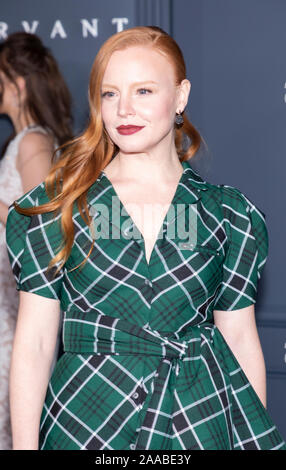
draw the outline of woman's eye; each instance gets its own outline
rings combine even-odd
[[[106,92],[102,92],[101,95],[102,98],[111,98],[115,96],[115,92],[109,91],[104,91]],[[142,88],[141,88],[136,91],[141,95],[146,95],[152,93],[152,91],[148,89]]]
[[[110,98],[108,97],[113,97],[114,93],[115,92],[107,91],[105,93],[104,91],[101,95],[102,98],[106,97]]]
[[[146,94],[152,93],[152,91],[148,89],[142,88],[138,90],[139,94],[145,95]]]

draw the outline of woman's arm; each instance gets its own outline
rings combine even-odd
[[[19,145],[19,149],[17,159],[17,166],[22,182],[23,192],[25,193],[39,184],[45,179],[51,167],[53,151],[53,143],[50,136],[35,132],[32,132],[25,135],[22,139]]]
[[[254,305],[241,309],[230,311],[222,311],[214,310],[214,322],[222,334],[240,365],[264,406],[266,409],[266,369],[262,350],[256,326]]]
[[[51,370],[58,332],[60,315],[60,305],[58,300],[50,299],[31,293],[20,291],[20,300],[18,316],[11,361],[10,376],[10,400],[13,450],[37,450],[39,445],[39,431],[40,419]]]
[[[5,225],[6,225],[7,218],[8,216],[8,204],[7,206],[4,202],[0,201],[0,222]]]

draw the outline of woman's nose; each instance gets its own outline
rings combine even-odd
[[[132,97],[129,95],[121,95],[120,99],[118,103],[118,114],[123,117],[129,115],[129,114],[134,115],[135,113],[134,107],[133,106]]]

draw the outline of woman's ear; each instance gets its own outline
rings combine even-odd
[[[17,84],[20,91],[22,91],[26,89],[26,83],[24,77],[20,76],[18,76],[15,81],[16,81]]]
[[[15,99],[19,100],[19,97],[22,103],[26,96],[26,83],[24,77],[20,76],[19,76],[15,78],[15,81],[17,85],[13,84],[13,92]],[[19,95],[20,93],[20,97]]]
[[[182,113],[187,105],[190,92],[191,88],[191,84],[189,80],[188,79],[184,79],[178,87],[177,109],[177,113]]]

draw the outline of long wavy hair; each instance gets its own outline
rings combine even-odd
[[[177,86],[186,78],[186,68],[182,52],[174,39],[160,28],[151,26],[141,26],[128,29],[113,35],[102,45],[96,56],[91,70],[88,93],[90,112],[89,121],[86,128],[82,134],[68,142],[62,152],[60,160],[54,165],[45,180],[46,191],[50,201],[40,206],[28,208],[21,208],[16,204],[17,211],[29,216],[46,212],[61,212],[61,224],[63,236],[63,244],[56,256],[51,261],[50,266],[58,264],[57,272],[64,265],[69,256],[74,240],[74,230],[72,216],[74,203],[76,203],[83,219],[88,226],[91,222],[87,202],[87,194],[88,190],[98,177],[100,173],[110,161],[119,149],[111,140],[104,127],[101,112],[101,86],[104,73],[109,60],[114,51],[122,50],[132,46],[150,46],[165,56],[173,64]],[[175,125],[175,144],[180,161],[188,160],[196,153],[200,146],[202,140],[200,134],[190,122],[183,111],[184,123],[180,128]],[[184,150],[184,134],[190,138],[192,144]],[[84,261],[85,262],[93,249],[94,240],[88,254]]]
[[[10,81],[15,85],[20,98],[20,91],[17,84],[16,79],[19,75],[25,79],[26,93],[25,101],[19,109],[19,112],[23,112],[24,116],[29,113],[35,123],[45,128],[56,137],[58,145],[62,145],[73,137],[72,127],[71,98],[70,92],[60,71],[57,62],[49,49],[45,47],[40,38],[35,34],[24,32],[16,32],[9,35],[5,41],[0,44],[0,70],[6,77]],[[2,148],[2,157],[9,143],[15,136],[15,131],[13,131]],[[4,88],[3,82],[0,77],[0,102],[1,104]]]

